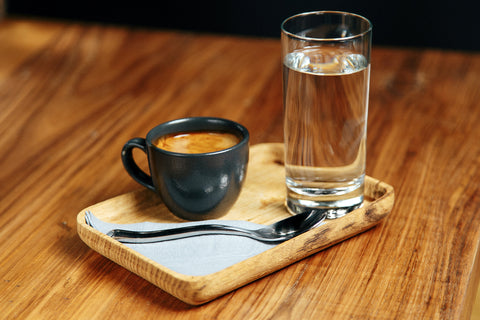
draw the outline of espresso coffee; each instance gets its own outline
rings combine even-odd
[[[225,132],[201,131],[196,131],[194,132],[183,132],[164,135],[153,142],[155,146],[161,149],[172,152],[193,154],[200,153],[208,153],[227,149],[239,143],[241,139],[236,135],[231,133]]]
[[[231,120],[211,117],[191,117],[171,121],[160,124],[150,130],[144,138],[133,138],[126,142],[121,153],[124,166],[129,175],[141,185],[158,194],[167,208],[179,218],[189,220],[203,220],[216,219],[226,214],[236,201],[245,180],[249,155],[249,132],[245,127]],[[149,171],[146,172],[140,168],[133,157],[133,152],[136,148],[147,155]]]

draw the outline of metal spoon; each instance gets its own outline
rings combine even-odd
[[[181,227],[170,229],[154,231],[134,231],[118,229],[111,230],[105,234],[122,243],[151,243],[205,235],[231,235],[248,237],[266,243],[279,243],[293,238],[309,230],[318,226],[326,218],[327,214],[326,210],[313,209],[310,211],[292,216],[267,226],[257,229],[249,229],[221,224],[209,224]],[[87,210],[86,215],[86,222],[89,224],[91,212]]]

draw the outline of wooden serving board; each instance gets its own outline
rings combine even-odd
[[[77,230],[80,237],[89,247],[188,304],[197,305],[205,303],[339,242],[356,235],[374,226],[390,213],[394,203],[394,190],[390,185],[367,176],[365,182],[365,205],[341,218],[326,221],[326,223],[295,238],[280,244],[257,255],[214,273],[200,276],[185,275],[174,271],[144,256],[87,225],[85,221],[85,211],[89,210],[98,218],[106,222],[116,223],[159,222],[181,222],[182,220],[172,215],[164,205],[159,197],[151,191],[144,189],[119,196],[91,206],[81,211],[77,216]],[[285,196],[283,154],[283,145],[279,143],[258,144],[250,148],[250,160],[246,180],[240,196],[233,208],[221,219],[230,220],[244,220],[261,224],[269,224],[290,216],[284,206]]]

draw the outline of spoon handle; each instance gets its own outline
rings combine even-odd
[[[209,224],[207,225],[200,225],[153,231],[134,231],[118,229],[114,229],[108,232],[107,235],[120,242],[125,243],[153,243],[157,242],[175,240],[190,237],[209,235],[225,235],[242,236],[265,242],[277,242],[283,239],[266,239],[257,234],[256,230],[251,230],[230,226],[218,224]]]

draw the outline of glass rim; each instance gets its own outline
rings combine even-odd
[[[344,41],[362,37],[368,33],[372,31],[372,24],[370,20],[358,14],[342,11],[312,11],[296,14],[285,19],[281,24],[281,31],[290,37],[295,38],[299,40],[310,41]],[[346,37],[318,38],[298,35],[286,30],[285,28],[285,24],[290,21],[297,18],[305,16],[318,15],[323,15],[325,14],[341,15],[348,16],[352,16],[364,21],[368,23],[368,28],[364,31],[357,34]]]

